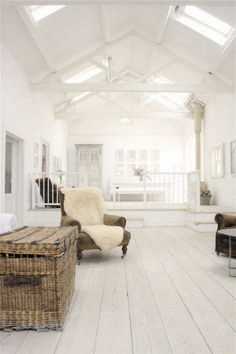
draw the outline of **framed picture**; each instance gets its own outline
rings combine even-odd
[[[38,143],[34,143],[34,155],[37,155],[38,157],[39,153],[39,144]]]
[[[47,172],[49,168],[49,144],[47,142],[43,141],[42,140],[41,147],[41,166],[42,172]]]
[[[38,168],[39,166],[39,143],[34,143],[34,154],[33,158],[34,168]]]
[[[214,178],[219,178],[224,177],[225,169],[225,147],[223,143],[222,144],[211,149],[210,154],[210,165],[211,177]]]
[[[147,150],[139,150],[138,154],[139,160],[139,162],[145,162],[143,163],[147,162],[148,155]]]
[[[158,162],[159,160],[159,151],[157,150],[151,150],[151,161],[154,162]]]
[[[123,176],[124,174],[124,165],[122,164],[119,164],[115,165],[115,175],[118,176]]]
[[[135,166],[136,168],[135,164],[128,164],[126,167],[126,175],[129,176],[133,176],[134,174]]]
[[[127,162],[135,162],[136,160],[136,150],[132,150],[134,149],[130,150],[127,150],[126,155]]]
[[[34,168],[38,168],[39,164],[39,156],[35,155],[34,156]]]
[[[231,173],[232,175],[236,175],[236,140],[232,141],[230,145],[231,159]]]
[[[117,163],[124,162],[124,150],[120,149],[119,149],[115,151],[115,160]]]

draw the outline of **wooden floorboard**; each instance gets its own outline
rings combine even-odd
[[[149,354],[173,354],[207,353],[236,354],[236,279],[228,275],[228,258],[224,256],[217,256],[214,251],[214,233],[198,233],[183,227],[132,228],[132,239],[125,259],[121,259],[121,249],[117,248],[107,252],[91,251],[85,252],[80,266],[76,266],[75,289],[68,315],[62,331],[39,332],[32,330],[26,331],[0,332],[0,354]]]

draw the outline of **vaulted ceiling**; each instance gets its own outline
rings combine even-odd
[[[176,20],[174,14],[178,9],[175,5],[194,5],[231,26],[236,27],[235,1],[215,1],[211,0],[179,1],[166,0],[158,1],[89,1],[64,1],[66,6],[37,22],[32,19],[28,5],[53,5],[63,4],[63,1],[29,1],[17,0],[1,4],[2,30],[2,40],[22,65],[30,82],[33,91],[44,93],[52,103],[56,116],[61,119],[75,120],[82,117],[87,119],[93,118],[95,114],[99,117],[136,118],[143,117],[184,118],[187,112],[184,103],[193,98],[206,102],[210,94],[234,91],[236,58],[235,45],[235,31],[227,42],[222,46]],[[80,73],[87,75],[88,70],[92,74],[74,83],[70,78]]]

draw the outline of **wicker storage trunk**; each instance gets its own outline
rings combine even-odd
[[[13,329],[61,329],[66,316],[73,292],[76,260],[77,227],[66,227],[60,228],[48,227],[25,227],[20,230],[5,234],[0,235],[0,329],[12,328]]]

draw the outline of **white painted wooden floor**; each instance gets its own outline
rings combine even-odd
[[[107,253],[92,251],[86,253],[76,272],[75,290],[69,313],[62,332],[50,331],[46,332],[28,331],[0,332],[0,354],[94,354],[161,354],[170,353],[203,354],[207,353],[236,354],[236,279],[228,276],[227,257],[217,256],[214,251],[214,233],[197,233],[183,227],[166,227],[164,228],[142,228],[132,229],[132,239],[125,260],[120,259],[121,249],[117,248]]]

